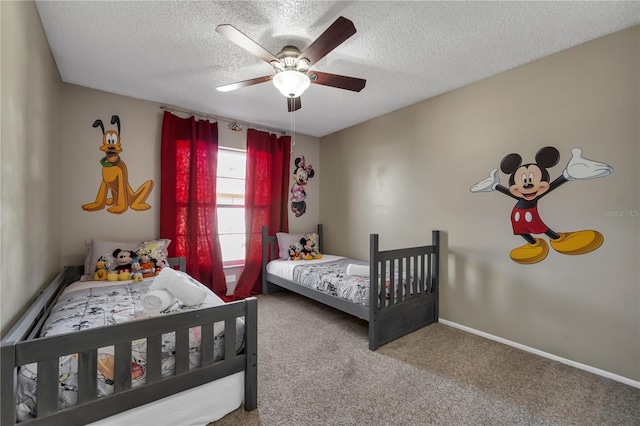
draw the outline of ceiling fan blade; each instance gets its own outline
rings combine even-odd
[[[321,72],[313,71],[311,75],[310,75],[312,83],[324,85],[352,91],[359,92],[366,86],[366,80],[358,78]],[[315,74],[316,78],[311,77]]]
[[[280,60],[253,40],[230,24],[221,24],[216,27],[216,31],[224,36],[228,39],[251,53],[261,59],[270,64],[273,61],[280,62]]]
[[[301,108],[301,101],[300,97],[296,97],[294,98],[287,98],[288,112],[292,112]]]
[[[341,16],[308,47],[301,53],[299,57],[308,59],[311,65],[318,61],[354,34],[357,32],[352,21]]]
[[[216,89],[219,91],[226,92],[253,85],[269,81],[274,77],[270,75],[247,80],[234,83],[217,87]]]

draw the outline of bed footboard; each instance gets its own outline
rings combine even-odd
[[[430,324],[438,321],[439,283],[440,231],[434,230],[432,234],[432,244],[418,247],[379,251],[378,234],[370,234],[370,278],[369,306],[358,305],[336,296],[320,292],[268,273],[266,268],[268,261],[278,258],[276,248],[277,240],[275,236],[269,236],[265,225],[262,229],[263,259],[262,271],[263,287],[263,294],[270,294],[287,289],[367,321],[369,325],[369,348],[373,350],[396,339]],[[322,225],[318,225],[318,234],[322,239]]]
[[[28,331],[26,338],[15,339],[16,333],[11,333],[2,341],[0,373],[1,426],[16,425],[16,377],[18,366],[37,362],[38,375],[37,417],[19,424],[27,425],[83,425],[238,372],[245,372],[244,408],[249,411],[257,407],[257,299],[252,297],[244,300],[204,309],[185,312],[43,338],[31,338]],[[59,367],[58,357],[76,353],[78,361],[78,405],[63,409],[58,409]],[[98,348],[114,345],[115,361],[114,394],[97,398],[97,361]],[[245,326],[244,350],[237,355],[235,344],[224,345],[223,359],[214,363],[214,322],[224,322],[225,336],[236,336],[236,319],[244,316]],[[147,339],[146,384],[131,388],[131,354],[132,340]],[[175,357],[175,375],[161,378],[162,333],[175,333],[176,340]],[[201,366],[189,369],[189,328],[201,327]],[[26,330],[30,326],[18,324],[14,329]],[[62,274],[71,274],[66,267]]]
[[[370,280],[369,331],[369,349],[373,350],[396,339],[430,324],[438,321],[439,275],[439,261],[440,231],[432,231],[432,245],[384,251],[379,251],[378,234],[370,235],[370,276],[379,278]]]

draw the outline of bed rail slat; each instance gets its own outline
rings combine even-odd
[[[38,416],[40,417],[49,415],[58,411],[59,372],[59,358],[52,358],[38,362],[37,367],[38,387],[37,404]]]
[[[379,297],[378,297],[380,305],[378,310],[383,310],[387,305],[388,301],[386,297],[387,290],[386,289],[386,284],[387,268],[386,270],[387,262],[382,260],[380,263],[380,269],[379,274],[380,280],[374,280],[379,282]]]
[[[214,357],[214,323],[206,323],[201,326],[201,365],[205,366],[213,363]]]
[[[422,276],[420,282],[421,283],[420,288],[420,295],[426,295],[430,277],[429,274],[430,268],[429,270],[430,255],[423,255],[421,260]]]
[[[424,279],[424,269],[423,265],[424,257],[419,255],[414,257],[414,276],[412,282],[414,286],[414,290],[412,298],[420,297],[422,293],[421,290],[422,283]]]
[[[115,357],[114,378],[114,393],[118,393],[127,390],[131,388],[131,364],[132,346],[131,341],[126,341],[128,342],[116,343],[114,353]]]
[[[409,288],[410,276],[409,274],[410,268],[409,270],[410,265],[408,265],[408,257],[404,257],[399,260],[398,279],[398,283],[399,287],[398,294],[398,303],[402,302],[408,295],[410,293]],[[406,278],[405,275],[405,270],[406,272]]]
[[[388,276],[389,282],[389,286],[387,294],[388,294],[388,306],[396,304],[396,281],[395,266],[395,262],[391,261],[393,262],[388,262],[389,266],[389,271]],[[381,274],[381,280],[385,280],[387,276],[386,274]]]
[[[428,274],[428,278],[429,278],[425,283],[425,293],[430,294],[428,293],[432,293],[434,285],[434,279],[433,274],[432,272]],[[432,271],[432,260],[431,256],[427,256],[427,269],[428,271]]]
[[[97,398],[97,349],[78,353],[78,403],[80,404],[91,401]]]
[[[226,336],[236,336],[236,323],[235,319],[231,320],[225,320],[225,336],[224,345],[225,349],[224,358],[225,360],[229,360],[235,356],[236,348],[235,338],[233,339],[227,339]]]
[[[146,378],[147,384],[155,383],[160,381],[162,372],[161,373],[162,349],[162,335],[147,336],[147,355]]]
[[[184,329],[176,330],[175,335],[175,365],[176,369],[175,371],[176,375],[186,373],[189,369],[189,329],[188,328]]]

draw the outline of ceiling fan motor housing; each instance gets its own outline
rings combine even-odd
[[[294,70],[305,73],[309,70],[310,62],[308,59],[300,57],[301,53],[297,47],[291,45],[287,45],[275,56],[280,60],[280,64],[274,64],[275,72],[286,70]]]

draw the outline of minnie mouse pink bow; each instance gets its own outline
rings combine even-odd
[[[310,163],[308,166],[305,166],[305,157],[303,156],[301,156],[299,161],[298,166],[299,167],[309,172],[313,169],[313,167]]]

